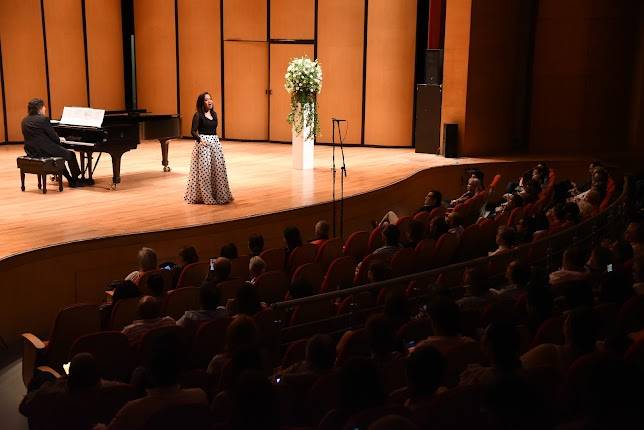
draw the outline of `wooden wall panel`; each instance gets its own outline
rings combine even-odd
[[[0,4],[0,38],[2,42],[2,47],[8,131],[10,141],[23,141],[20,122],[27,113],[27,103],[31,98],[38,97],[43,99],[47,104],[47,94],[44,51],[40,2],[36,0],[2,0]]]
[[[77,0],[46,0],[43,2],[46,27],[47,51],[51,104],[50,117],[55,118],[60,118],[64,106],[88,106],[85,64],[85,54],[83,30],[83,22],[81,2]]]
[[[368,14],[365,124],[364,143],[372,145],[393,146],[412,146],[413,99],[414,87],[416,20],[416,0],[401,0],[394,2],[387,0],[370,0]]]
[[[287,122],[287,117],[290,110],[290,96],[284,88],[284,76],[289,62],[292,58],[306,56],[313,59],[314,51],[314,46],[311,44],[270,44],[270,86],[272,93],[270,96],[270,103],[269,140],[291,142],[292,140],[292,131],[291,127]]]
[[[5,114],[4,110],[3,101],[3,95],[1,87],[0,89],[0,143],[5,142],[6,138],[5,133],[5,123],[4,118],[5,118],[4,114]],[[0,80],[2,76],[2,65],[0,61]],[[0,56],[1,58],[1,53],[2,47],[0,43],[0,45]]]
[[[268,139],[268,96],[266,92],[268,88],[268,44],[264,42],[229,41],[224,43],[224,90],[226,118],[225,127],[225,135],[226,139],[264,140]]]
[[[174,0],[134,0],[134,9],[136,57],[137,107],[146,109],[150,112],[161,114],[177,114],[177,80],[176,57],[175,20]]]
[[[315,11],[315,0],[270,0],[270,39],[314,39]],[[325,0],[320,3],[326,3]]]
[[[224,120],[221,109],[221,63],[220,2],[208,0],[179,0],[178,5],[179,50],[180,60],[179,64],[180,90],[180,98],[182,117],[182,133],[185,137],[190,135],[191,120],[195,109],[195,102],[198,94],[204,91],[209,91],[214,101],[215,109],[219,118],[219,134]],[[203,21],[208,23],[208,37],[204,37]]]
[[[121,110],[125,108],[123,46],[122,33],[121,0],[86,0],[85,4],[89,79],[90,88],[89,103],[91,107],[111,110]]]
[[[224,40],[266,41],[267,37],[267,0],[223,0],[223,8],[224,24],[223,28],[224,34]]]
[[[363,59],[364,33],[364,0],[326,0],[318,3],[318,58],[323,70],[323,88],[318,98],[321,135],[317,138],[317,142],[328,143],[332,142],[332,117],[346,119],[348,128],[343,142],[357,144],[361,143],[362,121]],[[343,125],[342,132],[346,130]]]

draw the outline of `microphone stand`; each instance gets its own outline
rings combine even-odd
[[[336,150],[335,137],[335,130],[337,125],[342,161],[340,180],[340,197],[339,201],[340,207],[340,237],[343,238],[344,205],[343,206],[344,186],[344,179],[347,175],[343,146],[343,139],[340,126],[342,122],[347,122],[343,119],[332,118],[332,153],[333,197],[333,234],[335,238],[336,236],[336,175],[335,148]]]

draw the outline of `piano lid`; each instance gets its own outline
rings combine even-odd
[[[63,125],[70,125],[92,127],[100,128],[102,124],[105,112],[105,109],[95,109],[84,107],[64,107],[62,116],[60,122]]]

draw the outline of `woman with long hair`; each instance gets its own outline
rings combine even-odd
[[[193,117],[191,132],[196,141],[192,154],[189,177],[186,192],[184,198],[188,203],[199,204],[224,204],[234,200],[229,187],[223,150],[216,133],[218,122],[212,98],[207,91],[198,96],[196,104],[196,112]]]

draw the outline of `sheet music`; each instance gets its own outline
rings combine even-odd
[[[61,124],[94,127],[101,127],[105,111],[104,109],[95,109],[83,107],[64,107],[62,117],[60,121]]]

